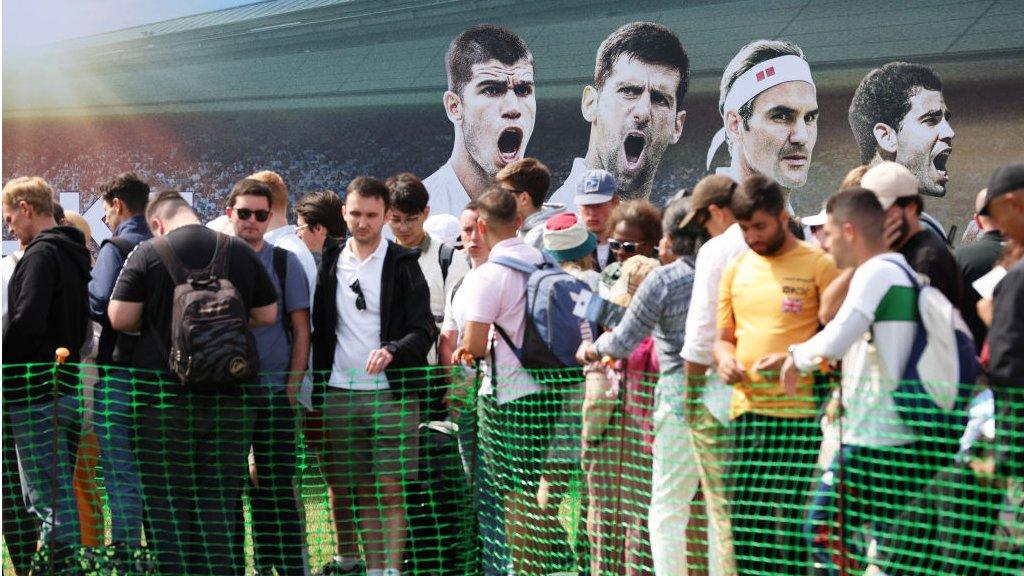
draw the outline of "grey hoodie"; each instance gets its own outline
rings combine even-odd
[[[560,204],[543,204],[540,210],[532,214],[525,219],[518,235],[523,239],[525,243],[534,247],[539,250],[543,250],[543,232],[547,221],[552,217],[558,214],[566,212],[564,205]]]

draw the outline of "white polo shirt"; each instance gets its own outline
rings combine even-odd
[[[448,214],[459,217],[470,198],[464,187],[453,169],[451,158],[435,172],[422,181],[429,195],[428,204],[432,215],[443,214]]]
[[[338,283],[336,301],[339,318],[336,329],[337,345],[335,351],[332,373],[328,385],[332,387],[355,390],[379,390],[389,388],[385,374],[368,375],[364,368],[370,352],[381,347],[381,282],[383,265],[389,243],[382,237],[377,248],[365,261],[359,261],[351,250],[352,238],[347,241],[339,257],[336,274]],[[357,292],[351,288],[357,279],[365,301],[365,311],[357,308]]]

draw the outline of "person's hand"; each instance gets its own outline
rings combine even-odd
[[[774,372],[779,371],[787,357],[787,354],[781,353],[773,353],[762,357],[754,364],[753,369],[759,372]]]
[[[982,298],[977,302],[976,309],[979,317],[986,326],[991,326],[993,315],[993,299]]]
[[[903,215],[898,211],[886,215],[883,238],[887,246],[892,248],[899,239],[902,233],[903,225]]]
[[[581,365],[585,365],[593,361],[589,359],[597,356],[596,348],[593,343],[588,341],[583,341],[580,345],[576,353],[576,360]]]
[[[366,363],[365,370],[367,373],[372,375],[377,374],[383,371],[389,366],[393,359],[392,354],[384,348],[380,348],[372,351],[369,355]]]
[[[746,375],[745,370],[740,362],[734,357],[729,357],[720,362],[718,366],[719,375],[723,382],[732,385],[742,382],[746,379]]]
[[[791,355],[786,355],[784,362],[780,371],[780,382],[784,393],[789,396],[795,395],[797,390],[797,385],[799,381],[799,373],[795,361]]]
[[[473,355],[464,347],[460,346],[453,352],[450,362],[454,365],[471,365],[474,359]]]
[[[842,416],[842,408],[841,399],[838,397],[832,397],[827,404],[825,410],[825,414],[829,422],[832,423]]]
[[[299,391],[299,382],[288,382],[286,386],[286,392],[289,404],[294,408],[297,404],[297,400]]]

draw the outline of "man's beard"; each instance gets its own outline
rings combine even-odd
[[[756,253],[762,256],[772,256],[779,252],[785,243],[787,238],[787,229],[780,219],[776,221],[777,225],[777,234],[768,241],[763,249],[759,249],[751,247]]]

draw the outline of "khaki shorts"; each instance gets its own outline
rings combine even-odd
[[[343,480],[348,479],[349,485],[355,486],[374,481],[382,476],[409,480],[415,478],[418,467],[419,445],[419,398],[413,394],[402,395],[390,390],[360,391],[330,388],[326,395],[323,406],[323,416],[326,435],[326,454],[333,476]]]

